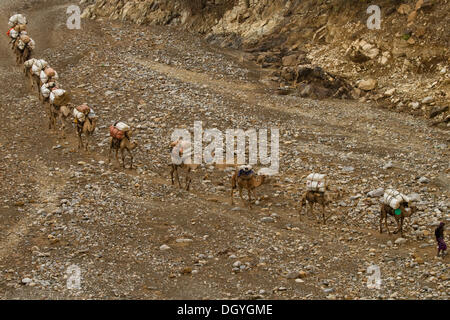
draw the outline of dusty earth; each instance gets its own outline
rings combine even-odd
[[[82,30],[67,30],[65,10],[71,1],[34,0],[24,5],[22,1],[2,1],[0,20],[6,31],[9,14],[20,11],[29,18],[29,33],[38,45],[34,56],[46,59],[59,72],[62,86],[72,92],[74,104],[86,102],[94,107],[101,120],[89,152],[78,151],[74,129],[69,126],[64,139],[48,128],[47,117],[35,94],[26,84],[21,68],[16,66],[5,36],[2,42],[0,72],[2,127],[0,131],[1,178],[0,211],[0,297],[4,299],[415,299],[448,299],[450,292],[449,258],[436,258],[434,231],[437,222],[449,219],[449,131],[430,126],[426,120],[353,101],[303,99],[296,95],[278,95],[276,88],[267,87],[259,81],[262,71],[255,65],[240,62],[240,53],[210,46],[194,35],[172,27],[146,27],[107,21],[82,21]],[[228,128],[257,129],[275,127],[280,129],[280,172],[270,183],[258,189],[260,200],[248,210],[236,196],[235,206],[229,203],[231,170],[204,166],[194,171],[192,191],[182,191],[170,184],[168,144],[174,128],[193,128],[194,121],[202,121],[204,128],[217,128],[224,132]],[[368,192],[390,186],[416,198],[419,212],[406,222],[404,236],[379,234],[379,198]],[[313,171],[327,173],[334,187],[341,187],[346,192],[327,211],[333,215],[324,227],[311,214],[298,214],[298,200],[305,188],[304,176]],[[114,161],[107,165],[108,127],[116,119],[122,119],[137,129],[134,138],[141,145],[135,153],[136,169],[123,169]],[[382,282],[380,289],[368,289],[367,267],[379,265]],[[68,268],[73,265],[79,266],[81,280],[79,289],[68,288]],[[392,218],[389,222],[392,232],[395,223]]]

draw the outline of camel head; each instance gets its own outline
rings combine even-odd
[[[325,199],[327,204],[329,204],[338,200],[342,198],[342,196],[343,192],[341,188],[333,189],[331,189],[327,184],[326,188]]]
[[[98,121],[98,117],[91,117],[93,118],[89,118],[84,124],[84,127],[89,134],[92,134],[95,130]]]
[[[92,128],[93,130],[91,131],[94,131],[96,127],[98,121],[98,117],[94,116],[96,117],[91,118]]]
[[[402,209],[405,209],[401,211],[404,212],[404,216],[407,217],[411,217],[417,210],[417,208],[415,204],[410,202],[405,205],[404,205]]]
[[[129,149],[132,150],[133,150],[139,147],[139,145],[137,141],[130,141],[129,144]]]
[[[73,109],[74,107],[69,104],[65,105],[64,105],[60,107],[60,109],[64,117],[67,117],[73,113]]]

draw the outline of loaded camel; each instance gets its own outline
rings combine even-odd
[[[53,127],[54,122],[52,116],[52,110],[50,99],[50,95],[53,89],[57,88],[57,84],[55,82],[51,82],[49,83],[43,84],[40,89],[40,95],[41,101],[45,108],[49,119],[49,129],[50,131]]]
[[[108,156],[108,160],[110,164],[111,160],[111,151],[115,150],[116,154],[115,155],[117,162],[121,163],[118,158],[118,152],[120,151],[122,159],[122,165],[125,169],[125,150],[127,151],[130,157],[130,170],[133,166],[133,156],[132,151],[139,146],[136,141],[131,142],[132,131],[128,129],[127,131],[123,131],[116,128],[116,126],[121,122],[117,122],[112,126],[110,128],[110,146]]]
[[[14,51],[16,55],[16,62],[18,65],[22,65],[26,61],[30,59],[31,57],[32,51],[34,50],[35,46],[34,40],[33,40],[27,35],[21,35],[18,40],[15,41],[14,46]]]
[[[33,89],[34,88],[36,84],[32,70],[33,65],[36,63],[37,59],[32,58],[32,59],[27,60],[24,64],[24,74],[29,83],[31,89]],[[40,89],[40,87],[38,84],[38,89]]]
[[[50,109],[52,125],[55,129],[57,126],[57,122],[59,119],[60,127],[59,125],[59,129],[61,132],[62,138],[65,138],[65,124],[70,117],[72,113],[73,108],[68,102],[67,104],[60,106],[58,106],[54,104],[50,104]]]
[[[34,78],[35,83],[39,84],[41,86],[54,83],[56,84],[58,79],[59,79],[58,75],[56,71],[50,67],[48,65],[45,61],[41,60],[39,60],[35,65],[34,67],[36,72],[35,74],[39,76]],[[43,94],[38,96],[42,103],[44,100]]]
[[[332,202],[341,197],[341,190],[334,191],[330,190],[330,189],[327,185],[324,192],[308,190],[301,196],[300,200],[299,215],[301,215],[302,209],[307,202],[309,206],[309,211],[307,208],[307,212],[311,211],[314,215],[314,204],[319,204],[322,208],[322,219],[324,224],[326,224],[326,221],[332,216],[332,212],[327,218],[325,212],[325,207],[328,207]]]
[[[403,222],[406,217],[411,217],[417,210],[416,206],[410,203],[405,201],[406,202],[402,202],[397,210],[399,209],[401,212],[400,214],[396,214],[394,209],[388,204],[382,203],[380,211],[380,233],[383,233],[382,226],[382,222],[384,218],[385,225],[389,235],[391,234],[388,227],[387,220],[388,215],[390,216],[394,216],[397,225],[397,229],[393,232],[396,234],[400,231],[400,233],[403,237]]]
[[[27,35],[26,26],[25,24],[16,24],[15,26],[10,29],[7,33],[7,34],[10,38],[10,42],[9,43],[11,47],[12,50],[14,51],[17,44],[21,36]]]
[[[76,130],[78,137],[79,144],[78,145],[78,150],[84,147],[85,150],[88,151],[89,137],[94,133],[98,119],[95,115],[90,115],[91,109],[85,104],[80,106],[73,109],[73,112],[75,117],[74,121],[76,124]],[[82,137],[83,133],[86,137],[86,141],[84,145]]]
[[[231,204],[234,205],[233,198],[235,189],[238,189],[240,198],[244,204],[245,202],[243,198],[242,191],[245,188],[248,192],[248,205],[250,209],[252,200],[251,197],[251,192],[256,200],[256,197],[255,189],[263,184],[268,182],[268,178],[264,175],[259,175],[255,173],[250,165],[244,165],[236,169],[231,178]]]
[[[55,129],[57,128],[57,119],[60,123],[60,130],[64,139],[65,135],[65,123],[68,118],[71,114],[73,109],[70,105],[70,94],[66,91],[62,89],[59,89],[55,87],[50,94],[49,101],[49,107],[48,107],[50,115],[49,114],[51,124],[49,125]]]
[[[171,156],[170,170],[171,180],[172,185],[174,185],[174,176],[175,176],[179,186],[179,188],[182,188],[179,175],[179,170],[185,171],[185,185],[184,189],[189,192],[190,185],[192,180],[190,176],[190,172],[198,166],[191,163],[191,143],[188,141],[184,141],[181,139],[177,139],[179,140],[174,141],[169,144]]]
[[[41,88],[44,83],[41,82],[40,75],[41,71],[48,67],[48,63],[45,60],[41,59],[37,59],[31,58],[33,59],[27,60],[24,64],[24,72],[26,77],[29,81],[32,90],[34,86],[37,89],[39,98],[40,101],[43,102],[43,97],[41,93]]]
[[[7,32],[7,35],[11,38],[10,42],[12,50],[13,48],[14,50],[14,43],[17,39],[17,38],[21,33],[26,31],[27,22],[27,18],[22,14],[15,14],[9,18],[8,24],[11,29]]]

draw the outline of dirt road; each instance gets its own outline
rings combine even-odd
[[[38,46],[34,56],[45,59],[59,72],[61,85],[72,92],[74,103],[88,102],[101,118],[90,152],[78,151],[74,128],[69,128],[64,139],[48,129],[47,117],[34,92],[26,84],[21,68],[16,67],[5,36],[0,47],[1,108],[3,119],[0,134],[0,185],[0,297],[6,299],[108,299],[112,298],[145,299],[261,298],[286,299],[358,299],[371,298],[448,299],[450,291],[448,258],[435,258],[434,229],[436,222],[449,219],[449,132],[428,126],[425,120],[352,101],[317,101],[301,98],[295,94],[281,95],[259,81],[261,70],[239,59],[239,54],[211,47],[197,36],[171,28],[137,26],[105,21],[82,21],[82,30],[67,30],[65,10],[71,1],[37,0],[24,5],[19,1],[2,2],[0,18],[6,30],[8,16],[16,10],[25,13],[29,20],[29,33]],[[235,205],[229,205],[230,171],[203,166],[194,172],[192,191],[186,192],[170,185],[168,144],[174,128],[193,128],[194,121],[201,121],[204,128],[257,130],[274,127],[280,130],[280,172],[270,183],[258,189],[260,199],[252,209],[245,208],[237,197]],[[419,198],[419,212],[407,221],[403,241],[396,235],[379,234],[379,197],[369,197],[367,192],[390,186]],[[298,214],[298,200],[305,188],[304,176],[313,171],[327,173],[334,187],[344,189],[344,195],[327,210],[333,214],[326,226],[320,225],[312,215]],[[108,126],[120,118],[137,129],[134,138],[140,144],[135,153],[136,169],[121,169],[116,162],[107,163]],[[382,281],[381,290],[367,288],[367,267],[379,265]],[[80,269],[80,289],[71,289],[66,284],[75,277],[66,273],[71,264]]]

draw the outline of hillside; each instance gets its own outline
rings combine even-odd
[[[366,23],[370,15],[366,11],[371,2],[358,0],[260,1],[245,0],[235,1],[226,0],[204,1],[165,1],[155,0],[135,1],[99,0],[85,9],[84,17],[103,18],[133,22],[146,25],[163,25],[178,26],[190,31],[202,34],[209,42],[222,47],[233,48],[242,51],[242,59],[255,62],[262,67],[261,80],[268,85],[294,89],[303,97],[319,98],[336,97],[372,102],[379,106],[432,118],[434,124],[444,121],[440,126],[447,127],[449,113],[448,108],[450,93],[450,32],[448,26],[450,22],[450,4],[449,0],[391,1],[383,0],[378,2],[381,10],[381,29],[370,30]],[[319,72],[313,72],[316,67],[320,67]],[[348,85],[355,89],[350,91]]]

